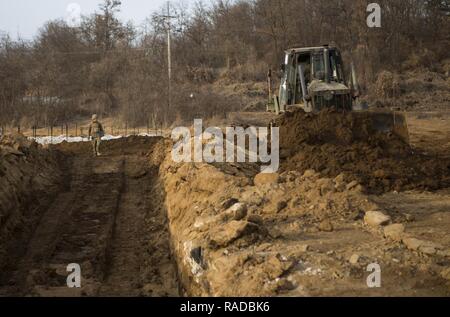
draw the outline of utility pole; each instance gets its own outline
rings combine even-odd
[[[175,17],[177,16],[171,16],[170,13],[170,3],[168,0],[167,5],[167,14],[165,15],[160,15],[159,17],[164,19],[167,23],[167,43],[168,53],[167,51],[168,57],[168,111],[170,111],[171,105],[171,90],[172,70],[171,49],[171,19],[177,18]]]

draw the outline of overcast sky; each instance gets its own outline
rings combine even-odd
[[[86,15],[94,12],[98,7],[101,0],[0,0],[0,31],[8,33],[15,39],[19,33],[23,39],[31,39],[36,35],[38,30],[46,21],[60,18],[64,19],[68,14],[69,5],[74,3],[78,4],[81,10],[81,14]],[[168,2],[165,0],[122,0],[122,10],[120,14],[120,18],[125,21],[132,20],[137,26],[148,17]],[[183,0],[187,4],[194,2],[193,0]]]

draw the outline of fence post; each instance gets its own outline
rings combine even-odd
[[[53,141],[53,124],[51,124],[50,131],[50,138],[51,136],[50,142],[52,145]]]
[[[68,136],[69,138],[68,131],[68,125],[67,122],[65,126],[66,130],[66,141],[68,141]]]
[[[75,137],[78,137],[78,125],[79,124],[75,123]]]

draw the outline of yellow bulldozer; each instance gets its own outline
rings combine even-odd
[[[390,133],[394,133],[409,144],[409,135],[406,117],[401,113],[389,110],[383,111],[373,111],[368,109],[367,105],[358,102],[359,92],[355,69],[352,62],[348,83],[346,80],[344,64],[340,50],[336,46],[324,45],[319,47],[293,48],[285,51],[285,59],[281,67],[281,82],[278,95],[272,96],[272,80],[270,71],[268,76],[269,90],[269,102],[267,106],[268,111],[280,114],[299,107],[306,112],[319,112],[324,109],[333,107],[345,113],[350,113],[358,118],[370,119],[375,130]]]

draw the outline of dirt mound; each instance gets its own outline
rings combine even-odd
[[[220,166],[201,163],[174,164],[169,153],[160,168],[160,175],[166,194],[165,203],[167,210],[174,254],[177,260],[180,282],[186,296],[349,296],[360,296],[373,295],[373,290],[366,287],[364,273],[369,263],[382,263],[386,283],[381,290],[386,294],[429,294],[429,289],[435,289],[437,294],[447,294],[446,285],[438,290],[428,285],[440,285],[427,273],[416,276],[411,276],[411,265],[417,266],[421,258],[411,255],[383,239],[380,227],[372,223],[370,229],[368,215],[383,215],[394,222],[405,221],[403,215],[382,208],[362,192],[362,187],[355,181],[347,182],[342,174],[334,178],[328,178],[312,170],[301,173],[297,171],[284,172],[280,174],[258,174],[250,177],[245,165],[235,171]],[[402,289],[397,287],[414,279],[424,281],[423,287],[414,282]],[[410,257],[399,265],[391,259]]]
[[[301,109],[279,118],[276,123],[280,128],[280,141],[282,164],[282,170],[286,171],[293,170],[303,172],[309,169],[314,169],[329,177],[335,177],[341,173],[345,173],[347,180],[355,180],[364,185],[369,193],[381,193],[393,190],[427,189],[432,190],[450,187],[450,164],[448,160],[438,159],[414,152],[412,148],[396,136],[382,133],[372,130],[371,122],[369,117],[356,119],[353,114],[343,114],[330,109],[317,114],[307,114]]]

